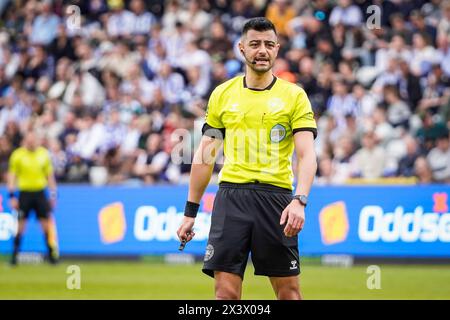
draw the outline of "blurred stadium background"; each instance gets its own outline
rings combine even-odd
[[[236,0],[144,1],[140,0],[44,1],[0,0],[0,183],[0,253],[5,265],[0,270],[0,298],[207,299],[214,297],[212,280],[201,274],[200,265],[206,242],[219,165],[201,204],[201,212],[196,223],[196,238],[180,254],[175,234],[187,194],[189,161],[179,162],[174,154],[190,160],[198,140],[209,95],[216,85],[244,71],[242,59],[237,49],[241,27],[248,17],[265,16],[275,22],[282,47],[273,74],[306,88],[319,125],[316,146],[319,168],[307,213],[306,227],[300,235],[304,296],[309,299],[450,299],[450,216],[448,205],[450,174],[450,2],[446,0],[339,1]],[[7,204],[6,175],[10,153],[20,145],[23,134],[34,128],[50,151],[59,185],[59,198],[54,220],[54,241],[58,244],[63,263],[54,267],[43,264],[44,242],[36,222],[31,221],[25,236],[19,268],[10,268],[7,263],[17,222]],[[244,299],[273,299],[268,279],[253,276],[249,265],[244,286]],[[80,265],[82,290],[67,290],[68,265]],[[381,290],[369,290],[367,266],[375,264],[381,267]]]

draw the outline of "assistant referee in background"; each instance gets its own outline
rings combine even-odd
[[[57,187],[53,172],[52,162],[49,153],[47,149],[39,145],[38,139],[35,133],[29,132],[24,137],[23,142],[23,146],[17,149],[12,153],[9,163],[8,181],[7,185],[10,199],[10,207],[18,212],[18,230],[14,240],[13,252],[11,259],[11,264],[16,265],[22,237],[25,229],[26,223],[31,211],[35,212],[44,233],[45,241],[48,251],[48,261],[53,264],[58,262],[58,253],[56,248],[50,238],[50,215],[56,203]]]

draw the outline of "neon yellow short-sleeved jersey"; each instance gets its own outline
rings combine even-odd
[[[18,188],[21,191],[39,191],[45,189],[48,183],[48,177],[53,171],[53,169],[49,153],[44,147],[39,147],[32,151],[24,147],[20,147],[13,152],[9,161],[9,171],[16,176],[17,180]]]
[[[217,132],[217,128],[225,133],[224,140],[224,165],[219,175],[219,181],[225,181],[235,183],[257,182],[270,184],[293,190],[292,156],[294,149],[293,133],[304,130],[312,131],[315,137],[317,133],[316,124],[310,102],[304,90],[296,85],[275,77],[273,81],[267,88],[259,90],[247,88],[244,76],[238,76],[218,86],[212,93],[209,100],[203,133],[209,136],[208,132]]]

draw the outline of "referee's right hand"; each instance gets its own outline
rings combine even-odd
[[[178,237],[181,241],[186,240],[184,241],[189,242],[195,235],[195,234],[192,229],[194,225],[196,219],[192,217],[188,217],[184,216],[181,224],[177,232]]]

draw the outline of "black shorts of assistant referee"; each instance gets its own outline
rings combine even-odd
[[[290,190],[266,184],[256,183],[240,184],[221,182],[214,201],[210,233],[202,271],[209,276],[214,277],[214,271],[220,271],[237,274],[243,279],[249,254],[250,252],[256,275],[263,275],[271,277],[277,277],[294,276],[300,273],[298,245],[298,236],[286,237],[283,232],[285,225],[279,225],[282,212],[292,200],[292,194]]]
[[[38,219],[44,219],[49,217],[50,207],[48,199],[44,190],[40,191],[33,192],[25,191],[19,191],[19,219],[28,219],[29,216],[32,210],[35,212]]]

